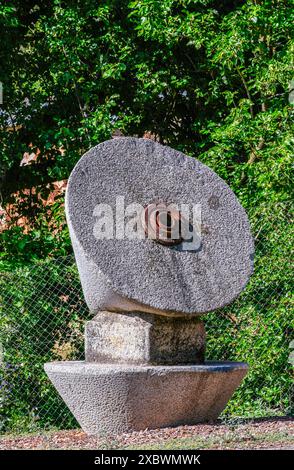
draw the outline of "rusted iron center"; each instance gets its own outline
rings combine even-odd
[[[146,236],[150,239],[152,239],[159,243],[166,245],[176,245],[181,243],[183,239],[181,234],[181,230],[183,219],[179,211],[162,203],[160,204],[149,204],[144,210],[142,216],[142,223]]]

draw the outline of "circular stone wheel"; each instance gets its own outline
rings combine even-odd
[[[170,315],[201,314],[221,307],[233,301],[244,288],[252,272],[254,248],[247,215],[228,185],[209,168],[196,160],[168,147],[146,139],[130,138],[120,138],[104,142],[91,149],[80,159],[71,174],[66,192],[66,211],[69,228],[86,301],[93,314],[101,310],[120,311],[139,311]],[[97,219],[93,213],[97,204],[107,204],[111,206],[115,215],[117,196],[124,197],[124,206],[137,202],[144,208],[153,203],[201,204],[201,244],[197,250],[181,249],[177,246],[168,246],[151,239],[96,239],[92,230]],[[114,219],[114,232],[117,223]]]

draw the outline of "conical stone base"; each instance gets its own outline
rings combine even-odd
[[[70,362],[54,362],[45,364],[45,370],[49,378],[85,432],[90,435],[109,434],[118,434],[131,431],[189,424],[193,424],[215,420],[219,415],[246,374],[248,369],[247,364],[239,362],[207,362],[202,365],[163,366],[141,365],[105,364],[68,361]]]

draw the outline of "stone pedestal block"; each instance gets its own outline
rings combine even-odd
[[[114,363],[143,364],[199,364],[204,362],[205,342],[205,330],[203,322],[196,317],[176,318],[159,316],[141,313],[113,313],[107,311],[97,314],[94,320],[87,322],[85,332],[85,357],[87,362]]]
[[[245,375],[248,367],[245,363],[222,362],[207,362],[202,365],[170,366],[135,366],[119,364],[100,364],[68,361],[44,364],[46,373],[61,396],[86,433],[92,435],[118,434],[132,431],[182,425],[188,425],[215,420],[224,408]]]

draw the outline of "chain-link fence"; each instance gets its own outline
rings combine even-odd
[[[90,318],[83,296],[73,255],[9,272],[0,273],[0,432],[25,432],[51,428],[65,429],[77,427],[77,423],[49,381],[43,370],[43,364],[48,361],[83,359],[83,331],[85,320]],[[292,280],[291,275],[291,242],[292,232],[289,205],[281,204],[273,208],[260,208],[249,211],[256,246],[255,271],[248,286],[239,298],[230,306],[204,316],[207,330],[207,359],[248,361],[250,372],[227,406],[222,417],[256,417],[289,414],[291,406],[291,374],[292,366],[289,362],[292,318],[291,305]]]

